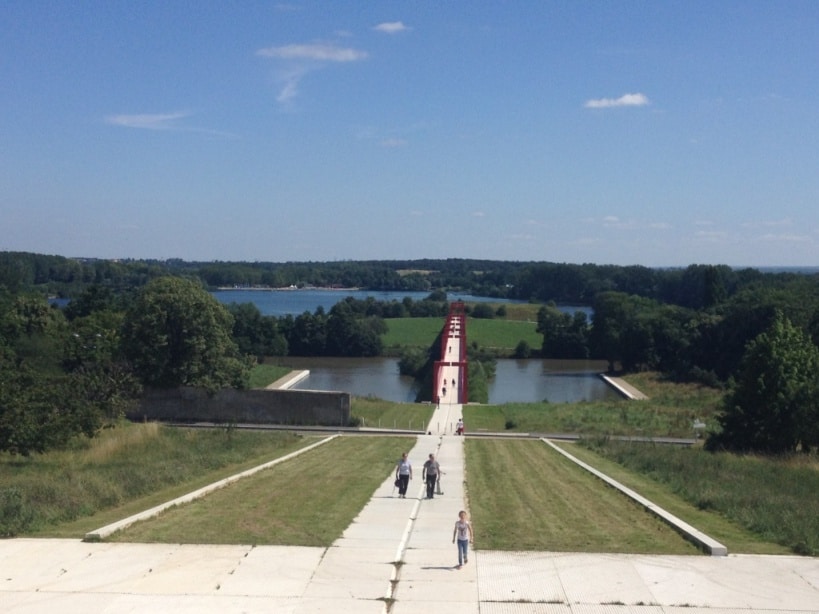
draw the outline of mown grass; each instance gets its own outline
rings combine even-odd
[[[598,454],[617,463],[628,470],[662,485],[696,509],[727,519],[763,540],[778,544],[798,554],[819,555],[819,459],[806,456],[767,457],[726,453],[709,453],[699,447],[685,448],[600,440],[586,443]]]
[[[428,348],[442,330],[444,322],[444,318],[392,318],[384,320],[387,326],[387,332],[381,337],[385,348],[392,349],[407,347],[417,347]]]
[[[357,418],[361,420],[360,426],[375,428],[389,428],[413,430],[424,430],[434,412],[434,406],[427,404],[418,404],[398,403],[376,399],[360,397],[353,397],[351,401],[351,414],[353,418]]]
[[[557,442],[558,445],[574,456],[599,470],[720,542],[727,546],[729,553],[762,554],[789,554],[789,549],[766,539],[726,517],[711,510],[701,509],[687,501],[664,482],[655,480],[650,474],[640,473],[633,469],[629,469],[587,446],[588,441],[577,443]],[[712,480],[709,488],[720,488],[718,482]],[[701,454],[706,453],[699,448]],[[658,449],[659,445],[651,448]]]
[[[249,388],[263,388],[281,378],[285,376],[293,370],[288,367],[284,367],[270,364],[256,364],[251,370],[249,384]]]
[[[202,499],[168,510],[157,518],[141,522],[111,537],[111,541],[179,543],[264,544],[315,546],[329,547],[345,530],[372,496],[376,489],[391,472],[404,444],[395,438],[357,437],[341,437],[287,461],[223,488]]]
[[[247,468],[305,446],[304,439],[291,433],[220,430],[193,430],[162,427],[155,423],[137,424],[122,423],[115,428],[105,430],[92,440],[78,439],[70,449],[29,457],[0,455],[0,535],[62,533],[64,525],[73,524],[69,534],[80,537],[86,531],[103,525],[105,514],[109,512],[116,518],[127,515],[128,506],[136,500],[138,509],[145,509],[155,495],[164,501]]]
[[[693,427],[695,419],[711,424],[722,397],[722,391],[696,384],[677,384],[666,381],[658,374],[647,373],[625,379],[650,396],[648,401],[619,400],[554,404],[550,403],[516,403],[483,406],[469,405],[464,410],[464,420],[469,431],[544,433],[552,434],[563,433],[593,435],[693,437],[697,434]]]
[[[542,335],[536,332],[537,323],[533,321],[519,320],[506,318],[500,319],[485,319],[467,318],[468,344],[477,343],[480,347],[493,349],[510,356],[520,341],[526,341],[531,348],[539,350],[542,344]],[[404,347],[429,347],[441,331],[444,322],[443,318],[398,318],[396,319],[387,319],[387,332],[383,337],[384,347],[392,351]]]
[[[538,440],[515,441],[496,439],[466,440],[466,483],[471,513],[481,549],[498,550],[542,550],[570,552],[607,552],[697,554],[698,550],[669,527],[611,488],[605,487],[598,479],[563,457]]]

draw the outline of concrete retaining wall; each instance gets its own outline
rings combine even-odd
[[[203,389],[185,387],[171,390],[146,390],[138,409],[128,414],[128,418],[134,420],[154,420],[184,422],[211,422],[228,423],[347,426],[350,416],[350,394],[345,392],[308,391],[304,390],[241,390],[225,389],[210,395]]]

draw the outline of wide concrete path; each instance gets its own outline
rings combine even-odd
[[[391,473],[340,539],[328,548],[268,546],[193,546],[150,544],[86,543],[77,540],[15,539],[0,541],[0,613],[172,613],[221,614],[267,612],[288,613],[502,614],[684,614],[819,613],[819,559],[793,556],[666,556],[484,551],[470,552],[468,565],[456,570],[457,553],[451,539],[458,510],[467,508],[464,490],[463,438],[451,434],[462,407],[448,404],[435,411],[426,435],[420,436],[408,452],[415,472],[408,499],[397,498]],[[442,467],[441,494],[424,500],[420,468],[430,452],[436,454]],[[481,526],[476,526],[476,546],[481,547]]]

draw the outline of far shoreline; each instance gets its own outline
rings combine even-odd
[[[287,291],[311,290],[341,292],[355,292],[363,290],[359,287],[322,287],[312,286],[298,287],[294,286],[280,287],[257,286],[241,287],[232,286],[224,287],[220,286],[214,291],[265,291],[270,292]]]

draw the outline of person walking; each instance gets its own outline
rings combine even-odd
[[[422,472],[422,478],[425,482],[426,486],[426,499],[433,499],[435,486],[441,472],[439,463],[435,458],[434,454],[430,453],[427,461],[425,461]]]
[[[458,519],[455,523],[453,534],[453,544],[457,539],[458,553],[458,564],[456,569],[459,569],[468,562],[468,543],[474,543],[473,529],[471,523],[467,519],[466,511],[461,510],[458,515]]]
[[[399,494],[399,498],[406,498],[406,495],[409,483],[412,478],[412,466],[408,458],[408,454],[404,452],[396,465],[396,481],[398,482]]]
[[[464,423],[462,418],[459,418],[458,422],[456,424],[456,435],[463,435],[464,431]]]

